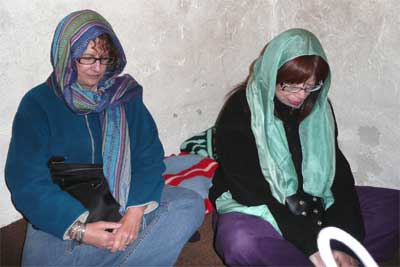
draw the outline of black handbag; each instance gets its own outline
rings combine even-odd
[[[62,190],[67,192],[82,203],[85,208],[89,210],[89,214],[87,218],[86,223],[101,221],[107,221],[118,222],[122,217],[119,211],[120,206],[111,193],[106,179],[103,173],[103,166],[100,164],[66,164],[64,161],[64,157],[54,156],[49,159],[48,163],[53,183],[59,185]]]

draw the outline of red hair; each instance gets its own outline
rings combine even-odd
[[[328,63],[324,59],[319,56],[313,55],[306,55],[297,57],[283,64],[278,71],[277,76],[276,84],[283,83],[295,83],[300,84],[305,82],[311,78],[315,78],[316,83],[325,81],[330,71]],[[304,119],[311,111],[318,97],[320,90],[319,91],[313,92],[307,97],[299,111],[298,118],[300,120]],[[230,91],[227,95],[228,98],[238,91],[246,90],[248,81],[253,72],[255,61],[253,61],[249,69],[249,74],[245,80]],[[266,45],[260,54],[262,55],[267,47]],[[276,116],[282,119],[282,117],[275,111]]]
[[[316,83],[320,82],[325,80],[329,72],[329,65],[320,56],[310,55],[297,57],[287,62],[278,70],[276,84],[285,83],[298,83],[298,84],[306,82],[310,78],[315,78]]]

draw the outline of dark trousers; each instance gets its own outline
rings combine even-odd
[[[312,266],[312,264],[302,252],[289,242],[284,239],[268,222],[258,217],[235,212],[216,216],[216,232],[215,245],[218,253],[224,260],[227,265],[232,266]],[[359,199],[366,232],[365,239],[363,244],[368,251],[377,262],[390,260],[399,246],[399,201],[400,191],[392,189],[378,188],[373,187],[357,186],[356,188]]]

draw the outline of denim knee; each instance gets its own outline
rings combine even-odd
[[[182,230],[186,229],[190,234],[197,230],[203,221],[205,212],[205,207],[203,198],[197,193],[191,190],[185,188],[175,187],[166,186],[164,193],[163,200],[168,201],[168,212],[173,224],[174,224]]]

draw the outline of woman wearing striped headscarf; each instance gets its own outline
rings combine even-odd
[[[51,60],[53,71],[47,81],[29,91],[23,98],[14,119],[13,131],[6,166],[6,178],[15,206],[29,222],[22,261],[22,265],[51,266],[105,265],[140,266],[170,266],[174,264],[182,247],[201,223],[204,212],[203,200],[197,195],[186,189],[165,186],[162,174],[165,169],[163,161],[164,153],[154,121],[142,101],[142,87],[128,74],[120,75],[126,64],[124,52],[111,26],[100,14],[90,10],[82,10],[70,14],[61,21],[56,29],[51,50]],[[52,182],[47,163],[52,156],[62,156],[64,163],[102,164],[103,172],[112,195],[120,206],[119,212],[122,218],[115,221],[89,221],[92,214],[81,202]]]

